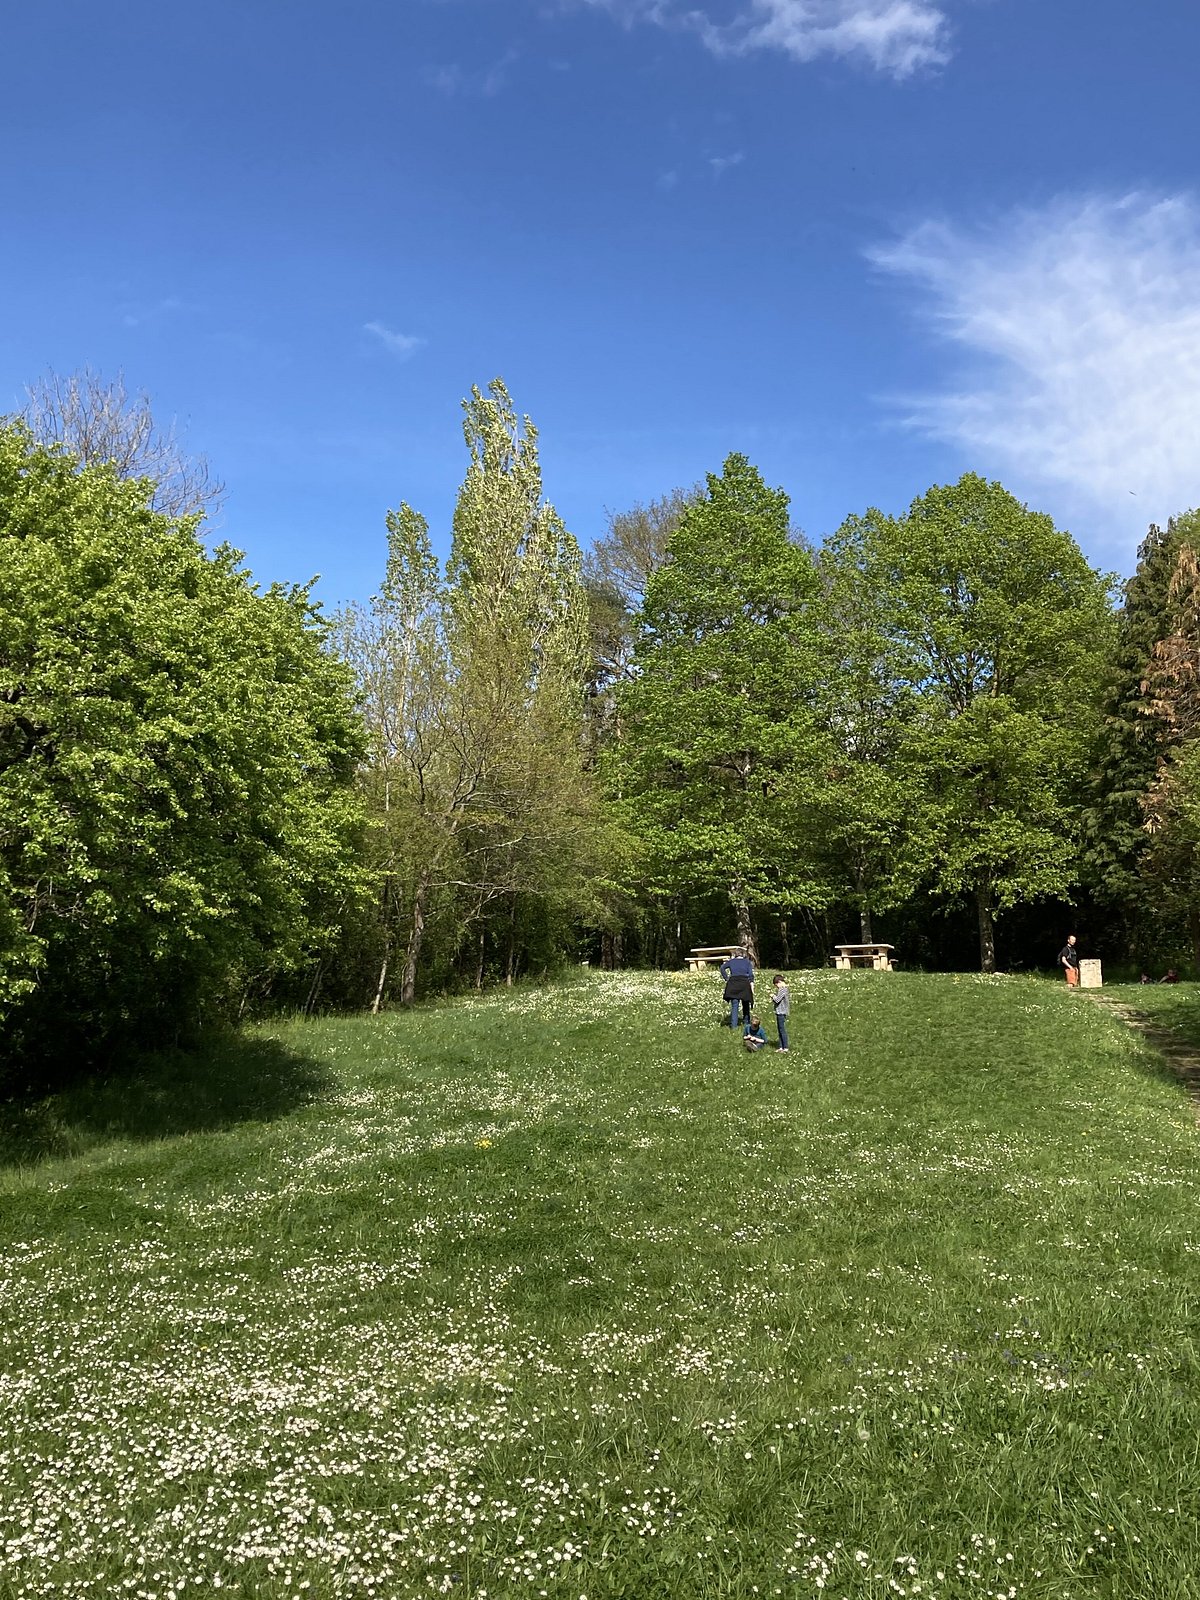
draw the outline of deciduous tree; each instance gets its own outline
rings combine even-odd
[[[917,793],[907,847],[909,868],[943,896],[969,896],[977,911],[982,970],[995,969],[994,916],[1009,906],[1045,896],[1065,896],[1077,880],[1079,831],[1089,751],[1095,730],[1098,682],[1110,633],[1109,580],[1089,567],[1072,538],[994,483],[969,473],[953,485],[935,487],[914,502],[906,518],[873,520],[868,542],[880,589],[889,594],[895,647],[906,656],[905,673],[919,701],[906,727],[902,756]]]
[[[296,965],[329,935],[354,887],[357,808],[350,788],[362,741],[347,671],[324,649],[325,631],[305,589],[255,586],[234,550],[204,551],[192,519],[174,520],[152,510],[146,481],[123,481],[111,466],[81,466],[68,452],[40,447],[18,423],[0,430],[0,1036],[10,1057],[32,1059],[50,1048],[95,1049],[128,1035],[173,1034],[240,987]]]
[[[787,495],[769,488],[744,456],[731,455],[721,475],[709,475],[705,497],[688,508],[669,542],[666,562],[650,577],[639,618],[634,678],[621,695],[623,738],[609,765],[609,781],[630,828],[643,842],[648,888],[660,894],[722,891],[729,896],[739,941],[754,949],[754,907],[823,904],[827,891],[814,872],[810,835],[814,778],[827,754],[817,721],[816,577],[809,552],[790,539]]]

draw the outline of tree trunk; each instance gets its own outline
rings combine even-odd
[[[415,982],[420,953],[424,937],[428,896],[432,878],[431,872],[427,868],[420,873],[414,895],[412,915],[401,983],[401,1003],[406,1006],[413,1005],[415,998]],[[383,976],[381,973],[381,989]]]
[[[978,917],[980,948],[980,970],[985,973],[995,973],[995,943],[992,896],[990,884],[977,887],[976,894]]]
[[[860,905],[860,919],[861,943],[870,944],[874,942],[874,937],[872,927],[872,914],[869,906],[865,902]]]
[[[476,994],[482,992],[484,979],[486,952],[486,926],[481,926],[479,934],[476,972],[474,986]]]
[[[783,956],[783,967],[785,971],[790,970],[791,966],[791,955],[789,933],[789,923],[787,917],[780,917],[779,927]]]
[[[1188,914],[1188,925],[1192,946],[1194,970],[1200,974],[1200,911],[1192,907]]]
[[[371,1007],[371,1012],[374,1016],[380,1012],[389,964],[389,953],[385,952],[380,969],[375,993]]]
[[[739,886],[734,887],[733,901],[737,925],[737,942],[745,951],[753,965],[757,968],[759,959],[755,935],[748,904],[742,896]]]
[[[517,963],[516,906],[514,901],[511,911],[507,940],[507,948],[505,970],[505,984],[509,989],[514,985]]]
[[[304,1006],[304,1015],[311,1015],[320,991],[323,975],[323,963],[318,960],[311,985]]]

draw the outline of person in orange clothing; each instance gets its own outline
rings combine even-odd
[[[1067,985],[1071,987],[1078,986],[1080,975],[1080,958],[1078,953],[1076,935],[1072,933],[1068,936],[1067,941],[1059,956],[1059,961],[1063,968]]]

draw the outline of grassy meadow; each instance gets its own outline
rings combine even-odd
[[[749,1057],[718,1021],[720,984],[713,975],[583,974],[558,986],[431,1005],[406,1015],[284,1023],[165,1067],[164,1076],[82,1088],[9,1121],[0,1179],[0,1597],[100,1596],[551,1597],[556,1600],[715,1596],[949,1597],[1200,1598],[1197,1123],[1186,1097],[1147,1045],[1089,998],[1036,979],[813,973],[793,977],[792,1052]]]

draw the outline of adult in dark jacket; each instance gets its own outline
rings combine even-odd
[[[754,968],[743,950],[739,949],[737,953],[721,965],[720,972],[725,981],[724,997],[730,1004],[730,1029],[737,1029],[742,1022],[748,1022],[753,1001]]]

